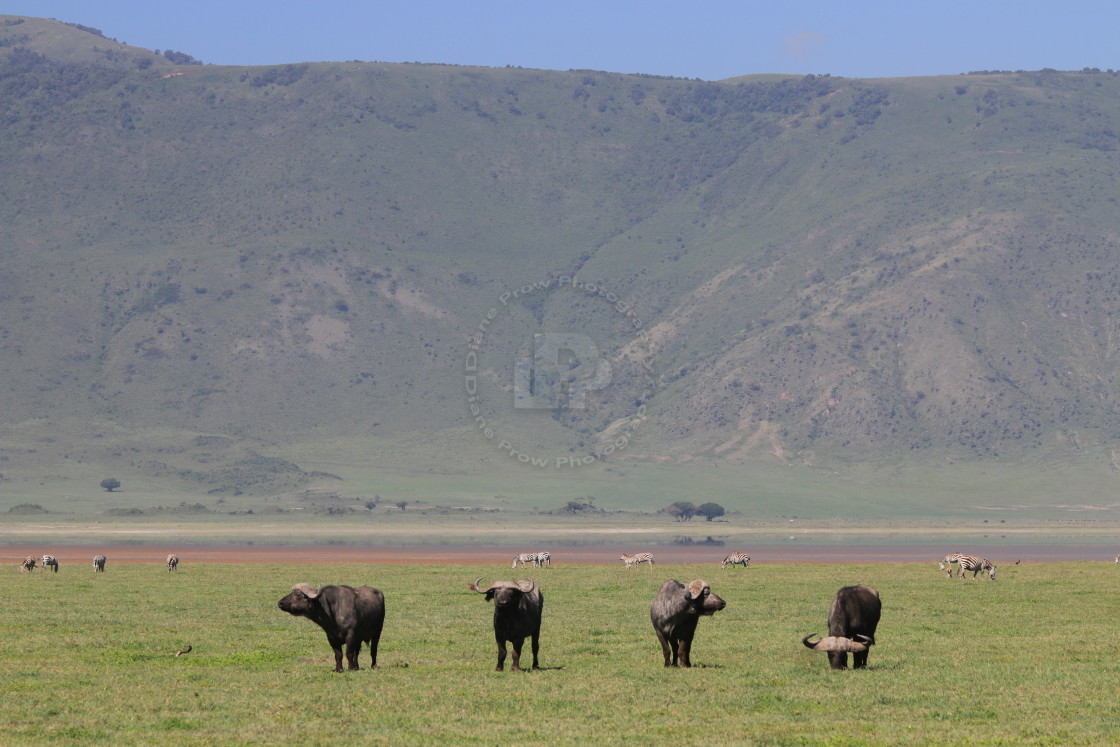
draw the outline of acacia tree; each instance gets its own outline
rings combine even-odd
[[[108,492],[111,492],[120,487],[121,484],[119,480],[115,478],[107,478],[101,481],[100,486]]]
[[[692,502],[686,501],[679,501],[674,503],[665,509],[667,513],[678,521],[683,522],[688,521],[700,511]]]
[[[707,502],[702,504],[697,508],[697,512],[702,515],[705,516],[707,521],[711,521],[715,518],[725,515],[726,511],[721,505],[713,502]]]

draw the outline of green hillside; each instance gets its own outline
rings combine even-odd
[[[789,495],[819,502],[821,475],[838,474],[884,490],[930,483],[932,471],[951,463],[1023,481],[1057,464],[1083,504],[1111,504],[1120,442],[1120,278],[1116,187],[1120,77],[1110,71],[1001,73],[890,80],[763,76],[713,82],[608,73],[345,62],[232,68],[125,46],[96,31],[46,20],[0,17],[0,370],[8,395],[0,400],[1,486],[13,497],[66,503],[110,473],[173,495],[219,495],[234,502],[326,486],[351,496],[387,484],[422,491],[433,474],[474,486],[462,500],[477,504],[527,481],[561,502],[596,484],[604,494],[638,492],[657,508],[681,496],[660,494],[676,464],[715,464],[748,486],[755,475],[790,474]],[[595,346],[543,361],[519,378],[548,339]],[[924,500],[902,489],[899,506],[925,512]],[[1014,490],[1007,501],[1067,502]],[[948,500],[969,507],[981,499],[953,491]],[[513,405],[528,391],[538,398],[531,409]]]

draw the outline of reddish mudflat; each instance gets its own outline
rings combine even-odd
[[[169,552],[179,556],[184,565],[192,563],[234,564],[321,563],[420,564],[508,564],[519,551],[545,549],[551,551],[554,564],[575,563],[620,564],[619,554],[649,549],[659,564],[718,564],[728,553],[742,549],[751,554],[751,566],[774,564],[892,563],[936,562],[948,552],[959,551],[983,555],[997,564],[1097,561],[1112,562],[1120,548],[1102,545],[1023,544],[988,547],[969,543],[913,544],[890,546],[829,546],[733,547],[686,547],[666,546],[605,548],[601,547],[567,547],[560,545],[525,548],[486,546],[462,546],[344,547],[326,546],[222,547],[181,545],[154,546],[69,546],[43,545],[0,546],[0,565],[16,565],[29,555],[39,559],[44,553],[56,556],[62,566],[89,565],[94,554],[104,553],[110,564],[164,563]]]

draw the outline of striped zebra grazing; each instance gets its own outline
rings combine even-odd
[[[521,553],[514,558],[511,568],[516,568],[519,562],[523,566],[530,564],[537,566],[539,565],[538,557],[538,553]]]
[[[952,578],[953,569],[952,564],[959,563],[959,558],[964,555],[961,553],[949,553],[939,563],[939,569],[947,572],[947,577]]]
[[[49,566],[52,571],[57,573],[59,569],[59,565],[57,559],[51,555],[42,555],[41,564],[45,571]]]
[[[551,556],[549,552],[545,551],[546,552],[537,552],[537,565],[542,567],[546,566],[550,566],[551,560]]]
[[[102,554],[97,554],[92,561],[92,565],[94,572],[104,572],[105,570],[106,556]]]
[[[652,554],[648,552],[634,554],[633,556],[621,555],[620,559],[624,562],[626,570],[629,570],[636,565],[643,563],[648,563],[651,569],[654,567],[654,562]]]
[[[177,570],[177,566],[179,562],[179,558],[173,554],[169,554],[166,561],[167,567],[168,572],[172,572]]]
[[[995,581],[996,571],[996,567],[987,559],[974,556],[960,555],[958,558],[958,564],[960,572],[960,578],[964,578],[965,571],[972,571],[974,580],[978,573],[985,570],[989,575],[991,580]]]
[[[732,553],[725,557],[722,563],[722,568],[725,569],[730,565],[741,565],[745,568],[747,567],[750,559],[750,556],[746,553],[741,551]]]
[[[29,555],[20,565],[20,572],[33,572],[36,562],[34,558]]]

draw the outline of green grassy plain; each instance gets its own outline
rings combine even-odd
[[[0,577],[0,713],[4,744],[456,743],[911,744],[1114,744],[1120,741],[1120,668],[1115,655],[1116,565],[1102,562],[1001,567],[999,581],[947,580],[930,565],[766,565],[722,572],[717,566],[664,566],[627,573],[618,566],[562,565],[533,571],[546,596],[539,671],[495,673],[490,604],[466,588],[469,580],[516,577],[505,565],[283,565],[183,564],[174,576],[157,565],[112,565],[104,575],[70,565],[57,574],[22,575],[10,566]],[[376,671],[333,673],[333,657],[321,631],[307,620],[288,617],[275,606],[294,582],[371,584],[385,591],[388,614]],[[824,630],[828,602],[839,585],[864,582],[879,588],[885,605],[877,641],[867,670],[831,672],[824,656],[801,647],[800,636]],[[691,670],[665,670],[648,617],[649,604],[663,579],[705,577],[729,605],[699,625]],[[193,652],[175,658],[188,643]]]
[[[576,469],[532,468],[503,457],[480,436],[463,428],[423,444],[388,439],[338,438],[260,449],[264,458],[289,461],[316,478],[290,484],[246,484],[244,491],[212,491],[210,483],[182,479],[175,473],[146,474],[141,463],[117,470],[110,458],[81,457],[83,438],[114,454],[148,449],[175,451],[176,436],[165,429],[66,428],[55,438],[45,424],[15,436],[0,434],[0,449],[5,455],[0,514],[20,504],[41,505],[48,518],[103,516],[105,512],[138,509],[146,520],[165,520],[180,503],[203,506],[211,519],[238,513],[305,515],[340,508],[363,513],[366,500],[379,499],[381,516],[402,500],[418,510],[473,509],[524,515],[561,511],[569,501],[593,498],[594,507],[610,513],[654,513],[679,500],[720,503],[729,513],[763,520],[790,516],[851,521],[991,521],[1120,520],[1116,467],[1103,454],[1066,454],[1061,458],[1022,460],[957,461],[929,456],[824,465],[756,460],[728,461],[706,457],[658,462],[636,454]],[[121,479],[122,488],[109,494],[98,485],[106,476]]]

